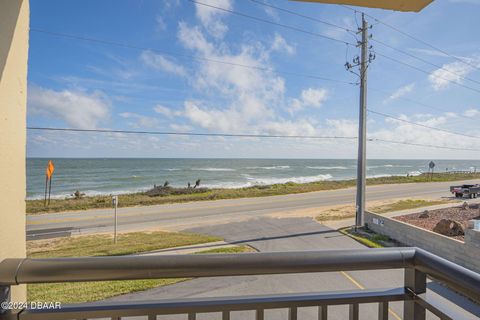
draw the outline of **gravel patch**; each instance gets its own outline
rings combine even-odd
[[[433,231],[433,229],[436,225],[441,219],[449,219],[454,220],[462,224],[465,229],[467,229],[468,221],[474,219],[480,219],[480,215],[479,204],[471,204],[468,209],[463,209],[461,205],[459,206],[447,208],[432,210],[428,211],[429,218],[421,218],[419,217],[424,211],[406,215],[394,217],[394,219],[410,224],[420,227],[427,230]],[[455,239],[459,240],[464,241],[464,236],[454,236]]]

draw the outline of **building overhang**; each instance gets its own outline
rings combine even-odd
[[[402,11],[408,12],[409,11],[418,12],[420,11],[430,4],[434,0],[294,0],[292,1],[312,2],[330,4],[337,4],[357,6],[373,8],[377,8],[389,10]]]

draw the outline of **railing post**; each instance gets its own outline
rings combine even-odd
[[[297,307],[292,307],[288,309],[288,320],[297,320],[298,318],[298,311]]]
[[[264,310],[262,309],[257,309],[256,312],[256,320],[264,320]]]
[[[388,320],[389,304],[388,302],[381,302],[379,303],[378,314],[378,319],[381,320]]]
[[[222,320],[230,320],[230,311],[223,311],[222,314]]]
[[[404,277],[405,287],[409,289],[414,295],[422,294],[426,292],[426,274],[413,268],[405,268],[405,273]],[[404,301],[404,312],[403,319],[420,320],[426,320],[426,311],[424,307],[419,304],[414,300]]]
[[[328,305],[321,305],[320,307],[319,305],[318,316],[318,320],[327,320],[328,318]]]
[[[349,320],[359,320],[359,304],[355,304],[357,303],[353,304],[350,304],[349,307]]]
[[[10,302],[10,297],[11,287],[9,286],[0,286],[0,304],[6,302]],[[7,311],[8,310],[0,307],[0,315],[6,313]]]

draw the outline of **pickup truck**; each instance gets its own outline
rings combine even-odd
[[[472,199],[477,197],[479,193],[480,195],[480,184],[474,184],[476,185],[471,185],[451,186],[450,188],[450,192],[456,196],[454,197],[461,198],[465,196]]]

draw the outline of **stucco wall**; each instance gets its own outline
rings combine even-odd
[[[9,0],[0,2],[0,136],[0,148],[1,152],[0,161],[0,261],[7,258],[25,257],[25,206],[26,182],[25,170],[26,134],[26,103],[29,13],[29,5],[28,0]],[[12,301],[25,301],[25,288],[17,287],[12,290]]]
[[[405,245],[418,247],[472,270],[480,273],[480,232],[469,229],[466,230],[465,242],[460,241],[396,220],[370,212],[365,212],[365,222],[369,228],[377,233],[385,235],[400,242]]]

